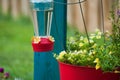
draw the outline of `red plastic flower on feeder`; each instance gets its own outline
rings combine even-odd
[[[55,42],[54,38],[51,36],[48,37],[51,42]]]
[[[33,36],[35,37],[32,38],[32,42],[35,43],[39,43],[41,41],[40,37]]]

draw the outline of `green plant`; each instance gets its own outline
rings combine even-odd
[[[112,8],[111,14],[111,18],[109,19],[111,19],[112,27],[112,33],[111,37],[112,41],[112,47],[113,45],[112,50],[115,52],[113,52],[116,57],[120,58],[120,8],[119,1],[117,0],[114,4]]]
[[[120,70],[118,70],[118,67],[120,67],[120,7],[119,2],[120,1],[116,0],[114,4],[110,13],[111,14],[110,18],[112,25],[112,32],[110,33],[106,31],[107,32],[103,33],[98,30],[93,34],[89,34],[89,38],[84,35],[77,34],[75,37],[70,37],[67,42],[67,47],[66,51],[63,51],[58,55],[55,54],[56,59],[61,62],[63,62],[69,64],[80,66],[86,66],[95,67],[97,69],[102,69],[104,71],[114,71],[118,73],[120,73]]]
[[[62,51],[59,55],[54,55],[58,61],[63,62],[69,64],[80,66],[84,66],[95,67],[97,69],[101,68],[104,71],[116,71],[115,68],[120,65],[118,60],[119,58],[115,56],[114,51],[112,51],[113,46],[110,33],[107,32],[105,33],[106,37],[106,43],[103,43],[103,39],[104,39],[103,33],[98,30],[93,34],[94,33],[90,34],[89,35],[89,42],[86,36],[77,34],[76,37],[70,37],[68,40],[67,45],[67,49],[66,51]]]

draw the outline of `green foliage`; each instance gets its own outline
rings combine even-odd
[[[113,49],[115,56],[116,54],[116,57],[120,58],[120,6],[118,2],[116,0],[116,3],[114,3],[111,13],[111,17],[112,27],[112,37],[111,35],[112,41],[112,46],[113,44],[112,51]]]
[[[103,43],[104,38],[103,33],[102,33],[98,30],[93,34],[94,33],[90,34],[89,35],[89,39],[90,37],[89,42],[86,36],[78,34],[74,37],[70,37],[68,40],[67,45],[67,49],[66,51],[62,51],[59,55],[55,55],[56,59],[62,62],[69,64],[80,66],[86,66],[95,67],[97,69],[101,68],[104,71],[114,71],[116,67],[116,66],[120,66],[119,61],[120,61],[118,57],[115,56],[114,51],[111,51],[114,49],[112,49],[113,47],[111,39],[111,35],[107,32],[106,33],[106,43]]]
[[[89,34],[89,39],[84,35],[77,34],[73,37],[70,37],[67,42],[67,49],[66,51],[62,51],[59,55],[55,55],[56,59],[62,62],[74,65],[81,66],[88,66],[95,67],[97,69],[102,69],[104,71],[112,71],[119,72],[120,74],[120,71],[117,71],[116,67],[120,67],[120,7],[118,2],[120,1],[116,0],[113,6],[112,7],[111,16],[112,30],[112,34],[108,33],[110,32],[102,33],[99,31],[97,31],[93,34]],[[104,41],[105,38],[105,43]]]

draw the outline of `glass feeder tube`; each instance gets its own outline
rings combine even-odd
[[[53,1],[51,0],[31,0],[32,10],[33,19],[34,25],[34,30],[35,36],[33,37],[32,46],[33,44],[33,49],[35,52],[39,52],[48,51],[52,50],[53,48],[54,39],[50,36],[51,26],[52,21],[53,7]]]
[[[34,28],[35,36],[39,36],[44,37],[42,36],[46,37],[44,36],[50,36],[51,25],[52,19],[53,8],[53,4],[52,0],[31,0],[32,6],[33,20],[34,24]],[[45,31],[40,31],[43,30]]]

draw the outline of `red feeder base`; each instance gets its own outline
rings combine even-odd
[[[59,63],[60,76],[60,80],[101,80],[102,75],[102,71],[101,70],[97,70],[94,68],[86,67],[82,66],[84,67],[80,66],[75,66],[67,64],[60,62]]]
[[[37,43],[36,44],[33,40],[32,44],[34,52],[45,52],[53,50],[54,44],[55,43],[49,40],[51,39],[47,38],[40,38],[40,41]]]

